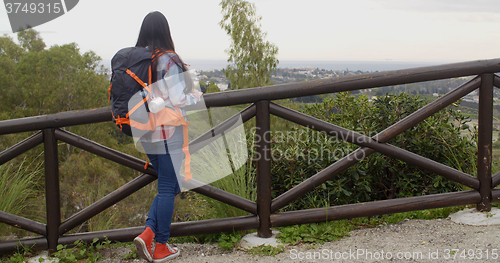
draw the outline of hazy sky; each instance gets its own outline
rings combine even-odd
[[[258,14],[262,16],[262,29],[268,33],[267,40],[279,46],[279,60],[377,61],[382,60],[405,61],[431,61],[448,62],[498,58],[500,54],[500,0],[307,0],[254,0]],[[223,52],[229,45],[229,39],[218,25],[221,18],[219,0],[180,0],[172,1],[144,0],[140,1],[120,0],[81,0],[76,7],[61,17],[35,28],[49,46],[76,42],[83,52],[91,49],[104,59],[109,60],[121,47],[134,46],[143,17],[150,11],[161,11],[168,18],[177,51],[188,63],[190,59],[207,59],[224,60],[228,56]],[[0,13],[0,32],[16,38],[12,33],[4,6]]]

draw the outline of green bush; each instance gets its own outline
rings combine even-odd
[[[457,191],[463,189],[459,184],[410,164],[378,153],[373,153],[285,208],[285,210],[293,210],[412,196]],[[330,165],[359,147],[328,135],[314,131],[306,127],[293,128],[291,132],[272,132],[272,184],[274,197],[286,191]],[[469,174],[475,175],[475,134],[470,132],[465,118],[452,106],[442,110],[394,138],[389,143]],[[307,105],[302,112],[314,117],[371,137],[429,103],[417,96],[412,96],[402,93],[398,95],[385,95],[371,101],[365,96],[354,97],[349,93],[340,93],[334,98],[326,98],[323,103]],[[466,137],[461,134],[467,130],[470,135]]]

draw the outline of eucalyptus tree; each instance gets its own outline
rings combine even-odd
[[[279,61],[277,58],[278,50],[277,46],[265,40],[267,33],[262,31],[260,22],[262,17],[256,14],[256,9],[255,4],[242,0],[223,0],[220,4],[222,8],[222,13],[223,17],[219,24],[226,32],[230,36],[231,42],[230,47],[225,51],[229,56],[228,60],[229,64],[224,71],[226,78],[230,80],[232,89],[239,89],[251,87],[257,87],[271,84],[271,74],[276,68]]]

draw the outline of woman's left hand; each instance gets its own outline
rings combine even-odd
[[[196,101],[199,101],[201,96],[204,94],[202,92],[195,89],[189,93],[192,94]]]

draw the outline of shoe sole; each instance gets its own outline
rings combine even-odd
[[[153,259],[153,263],[163,263],[174,258],[175,258],[180,255],[180,250],[178,248],[174,248],[177,249],[177,253],[173,254],[170,255],[164,258],[160,259]]]
[[[153,262],[153,259],[151,255],[147,249],[147,247],[143,239],[138,237],[136,237],[133,241],[136,247],[137,252],[139,256],[140,257],[149,261],[149,262]]]

